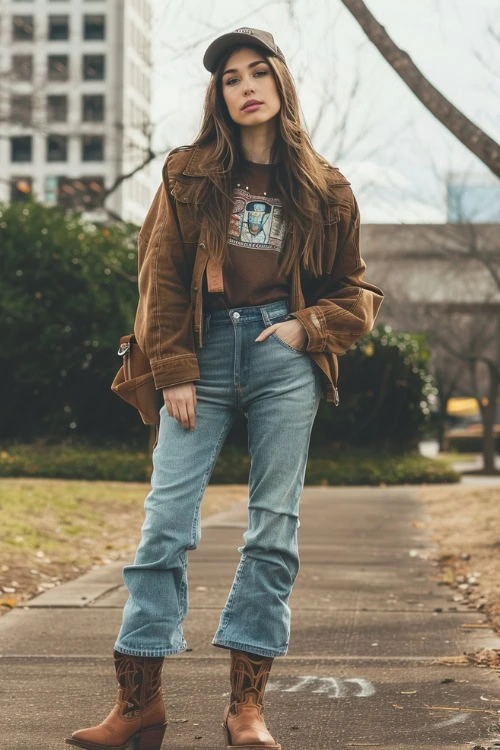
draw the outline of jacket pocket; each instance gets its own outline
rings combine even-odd
[[[144,424],[158,424],[160,420],[160,410],[161,392],[156,390],[154,380],[149,361],[137,344],[134,334],[130,334],[121,338],[119,353],[122,358],[122,365],[116,374],[111,386],[111,390],[139,411],[140,416]]]
[[[324,219],[324,223],[328,225],[335,224],[340,221],[340,205],[336,203],[330,203],[327,207],[325,212]]]
[[[180,203],[187,204],[191,204],[196,202],[196,195],[199,185],[199,180],[191,180],[184,182],[176,178],[172,178],[170,185],[170,191],[175,200]]]
[[[188,182],[184,182],[176,178],[172,178],[170,185],[170,192],[175,203],[175,206],[179,221],[179,226],[184,244],[196,243],[198,241],[201,225],[200,206],[204,204],[197,200],[197,191],[199,183],[199,178],[196,180],[193,179]]]

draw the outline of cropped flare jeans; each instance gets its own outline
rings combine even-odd
[[[287,654],[291,615],[288,600],[299,569],[298,535],[300,498],[303,490],[311,432],[322,394],[319,370],[307,353],[288,344],[275,332],[262,342],[254,340],[265,327],[288,319],[287,301],[277,301],[269,304],[203,312],[203,346],[197,350],[201,378],[195,384],[197,398],[195,431],[189,431],[161,406],[158,439],[153,450],[151,488],[144,502],[145,518],[133,564],[124,566],[122,576],[129,594],[115,648],[122,653],[140,656],[164,656],[181,652],[188,648],[181,628],[188,611],[188,550],[195,550],[201,538],[200,505],[222,445],[238,412],[243,412],[247,420],[250,464],[249,479],[248,521],[233,582],[211,645],[273,657]]]

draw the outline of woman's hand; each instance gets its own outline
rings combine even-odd
[[[195,409],[197,402],[195,386],[193,382],[187,382],[167,387],[162,389],[165,405],[168,415],[173,417],[187,429],[194,431],[195,427]]]
[[[254,341],[263,341],[274,332],[279,330],[278,336],[291,346],[298,349],[304,349],[308,340],[308,334],[301,322],[296,319],[289,320],[274,324],[264,329]]]

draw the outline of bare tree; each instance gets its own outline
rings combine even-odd
[[[480,128],[470,120],[431,84],[413,62],[409,55],[395,44],[383,26],[378,22],[362,0],[340,0],[354,17],[370,40],[400,77],[430,112],[474,154],[498,177],[500,177],[500,146]]]
[[[476,399],[480,413],[483,427],[483,472],[495,473],[495,438],[494,429],[497,405],[500,392],[500,252],[495,225],[476,225],[472,223],[400,227],[407,233],[407,248],[401,252],[397,264],[390,256],[372,263],[372,272],[383,273],[386,296],[383,318],[399,329],[427,333],[433,354],[433,368],[441,387],[440,396],[443,412],[446,401],[452,395],[469,395]]]

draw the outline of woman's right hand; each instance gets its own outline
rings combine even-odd
[[[187,429],[194,431],[195,427],[195,409],[197,402],[195,386],[193,382],[188,382],[166,387],[162,389],[165,405],[168,415],[173,417]]]

